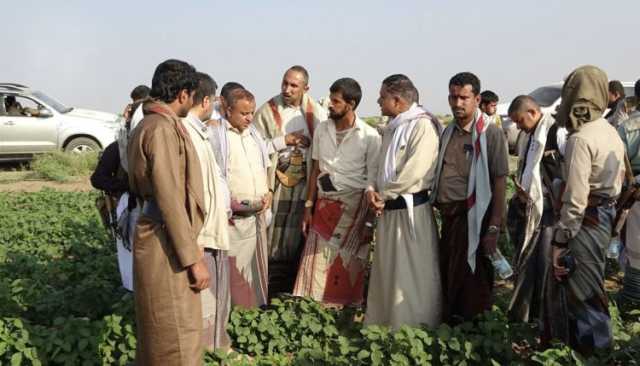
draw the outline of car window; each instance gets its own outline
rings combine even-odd
[[[1,94],[0,95],[0,116],[6,116],[5,104],[4,99],[5,96]]]
[[[72,110],[72,108],[66,106],[49,96],[39,91],[34,91],[33,94],[37,99],[41,100],[41,101],[57,111],[59,113],[66,113]]]
[[[14,117],[38,117],[41,110],[46,108],[32,99],[20,96],[12,95],[5,95],[3,99],[4,109],[6,115]]]
[[[552,105],[560,97],[561,93],[561,87],[557,86],[547,86],[545,87],[541,87],[536,89],[529,94],[541,107],[548,107]]]

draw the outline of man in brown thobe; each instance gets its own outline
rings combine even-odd
[[[204,216],[203,181],[197,154],[180,118],[186,116],[193,103],[193,92],[196,86],[195,69],[183,61],[169,60],[158,65],[153,77],[151,95],[154,100],[144,104],[145,117],[134,132],[128,146],[130,188],[138,198],[142,207],[134,238],[134,275],[137,340],[136,365],[200,365],[202,361],[202,311],[199,291],[208,287],[209,275],[196,239],[202,227]]]

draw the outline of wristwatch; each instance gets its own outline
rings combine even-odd
[[[314,206],[314,202],[310,200],[306,200],[305,203],[304,207],[307,208],[312,208]]]
[[[498,226],[492,225],[490,225],[487,229],[487,234],[498,234],[500,230],[499,230]]]

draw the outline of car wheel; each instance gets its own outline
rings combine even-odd
[[[97,152],[101,149],[99,144],[94,140],[90,138],[83,137],[79,137],[71,140],[65,147],[64,151],[68,153],[76,153],[78,154],[90,152]]]

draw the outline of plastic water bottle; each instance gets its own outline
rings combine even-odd
[[[493,266],[500,278],[505,279],[509,278],[513,275],[513,271],[509,263],[506,259],[502,254],[499,249],[497,249],[493,254],[489,254],[488,257],[491,261]]]
[[[622,247],[622,243],[619,238],[620,237],[616,236],[611,239],[607,252],[607,258],[611,259],[615,259],[617,260],[620,254]]]

